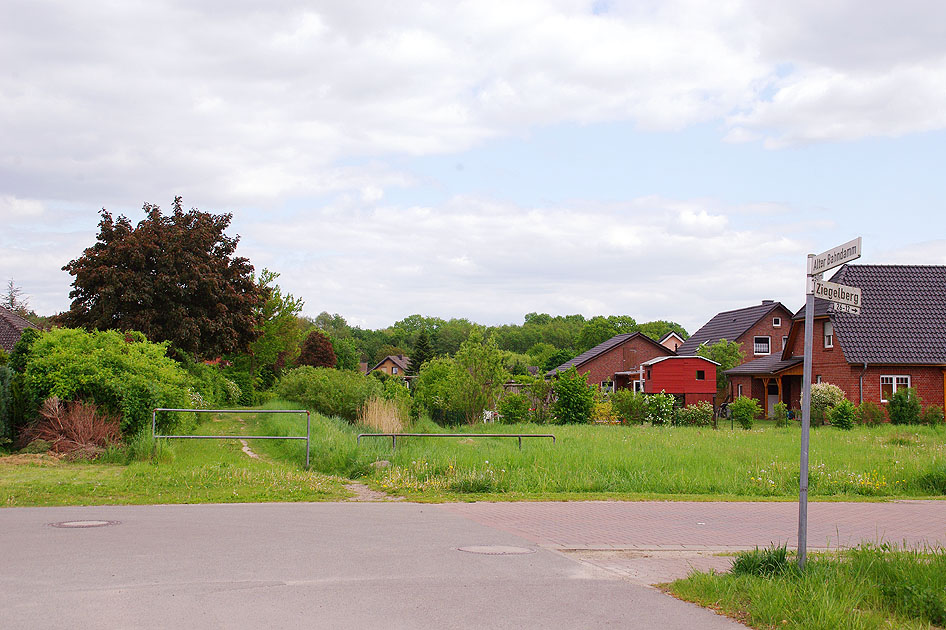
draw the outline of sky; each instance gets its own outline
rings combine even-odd
[[[5,0],[0,14],[0,280],[20,286],[39,315],[66,310],[72,277],[60,269],[94,243],[101,207],[140,222],[145,201],[168,209],[177,194],[187,207],[234,215],[228,234],[241,236],[237,253],[278,274],[281,289],[305,300],[304,314],[340,313],[352,324],[379,329],[413,313],[494,324],[521,323],[526,313],[630,315],[641,321],[672,319],[693,332],[717,312],[775,299],[796,310],[804,301],[805,256],[863,236],[863,264],[946,264],[946,2],[930,1],[804,0],[780,2],[673,0],[630,2],[551,0],[444,2],[143,1],[89,2]]]

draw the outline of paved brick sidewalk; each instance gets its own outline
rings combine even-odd
[[[553,549],[664,549],[668,550],[733,549],[786,543],[791,547],[797,546],[797,503],[726,502],[532,502],[442,504],[441,508],[466,517],[476,522],[521,536],[538,544]],[[946,501],[904,501],[889,503],[809,503],[808,547],[812,549],[855,545],[863,541],[883,541],[897,544],[946,546]]]

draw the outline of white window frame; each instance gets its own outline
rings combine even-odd
[[[769,355],[771,354],[771,336],[755,336],[753,339],[753,345],[754,355],[758,356]],[[765,338],[768,349],[769,350],[765,352],[761,352],[758,350],[758,346],[761,345],[757,340]]]
[[[773,327],[776,328],[780,328],[781,326],[781,317],[773,317]]]
[[[398,367],[394,366],[392,366],[392,375],[396,375],[398,372]]]
[[[901,374],[895,375],[880,375],[880,400],[884,403],[889,402],[889,399],[884,398],[883,388],[886,379],[891,387],[891,397],[900,388],[904,387],[908,388],[912,386],[912,380],[910,375],[905,375]]]
[[[613,380],[610,381],[602,381],[600,384],[600,390],[603,392],[614,392],[614,384]]]
[[[644,386],[645,381],[641,380],[634,380],[633,383],[633,388],[635,392],[642,393],[645,391]]]
[[[829,321],[825,321],[823,326],[824,348],[829,349],[834,347],[834,336],[833,323]]]
[[[785,350],[786,346],[787,346],[788,336],[782,336],[782,350]]]

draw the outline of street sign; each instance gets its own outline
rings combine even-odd
[[[862,239],[859,237],[844,244],[840,245],[808,259],[808,267],[807,274],[811,276],[825,271],[856,259],[861,256],[861,249]]]
[[[861,311],[859,307],[849,306],[841,303],[833,303],[834,311],[838,313],[845,313],[859,315]]]
[[[816,298],[826,299],[832,302],[841,304],[852,307],[860,308],[861,304],[861,289],[831,282],[815,280],[813,283],[813,293]]]

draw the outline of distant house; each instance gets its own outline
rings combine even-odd
[[[586,374],[589,382],[600,386],[603,391],[613,391],[617,389],[640,388],[633,384],[639,380],[640,366],[645,362],[658,357],[673,356],[675,352],[640,332],[617,335],[568,361],[548,372],[546,376],[554,376],[572,367],[576,368],[579,373]]]
[[[30,328],[37,328],[32,323],[7,308],[0,306],[0,348],[7,352],[11,352],[25,329]]]
[[[886,403],[898,388],[914,387],[926,405],[946,405],[946,266],[844,265],[830,281],[862,288],[862,305],[860,314],[836,312],[831,302],[815,299],[813,330],[812,382],[829,382],[841,387],[852,402]],[[805,311],[803,307],[793,317],[786,347],[780,354],[757,358],[727,371],[735,395],[744,395],[759,399],[769,416],[776,402],[782,401],[792,408],[800,407],[803,371]]]
[[[742,364],[763,357],[779,356],[787,343],[793,315],[794,314],[778,301],[764,300],[760,305],[722,312],[714,317],[685,341],[676,351],[679,355],[696,355],[700,344],[712,345],[723,339],[741,344],[743,356]]]
[[[368,371],[368,373],[378,370],[387,374],[402,377],[406,375],[409,362],[409,357],[402,355],[388,355]]]
[[[677,352],[679,348],[685,341],[679,334],[674,331],[671,331],[659,340],[660,344],[675,352]]]
[[[642,364],[641,368],[644,393],[658,393],[663,392],[674,395],[685,405],[689,405],[704,401],[714,404],[717,391],[716,384],[716,369],[719,364],[703,357],[695,356],[667,356],[653,359]]]

